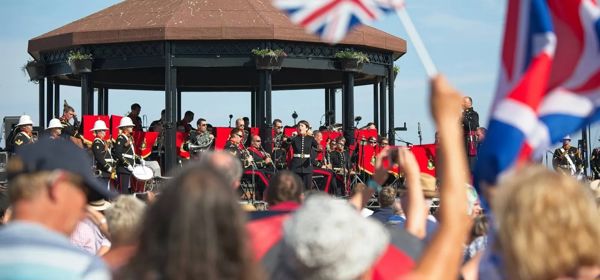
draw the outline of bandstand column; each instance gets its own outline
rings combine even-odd
[[[51,78],[47,78],[46,81],[47,82],[46,87],[46,120],[49,121],[54,117],[54,111],[53,113],[54,108],[53,104],[54,100],[54,95],[53,97],[54,89],[53,81]]]
[[[60,110],[60,84],[57,82],[55,82],[54,85],[54,113],[56,117],[60,117],[62,114],[62,110]]]
[[[39,123],[38,125],[40,129],[42,129],[46,127],[44,111],[45,101],[44,95],[45,93],[45,78],[40,78],[42,79],[38,80],[39,98],[38,108],[39,120],[38,118]]]
[[[173,66],[173,58],[171,50],[171,42],[165,42],[165,100],[166,136],[164,139],[165,143],[165,171],[168,172],[172,171],[177,164],[176,135],[176,125],[178,108],[177,107],[177,68]]]
[[[380,92],[380,99],[379,112],[380,116],[379,119],[380,123],[379,130],[379,134],[382,136],[387,136],[387,109],[386,102],[387,98],[386,94],[387,84],[387,79],[388,78],[384,77],[380,80],[379,86],[380,86],[379,94]]]
[[[354,73],[349,71],[343,72],[343,85],[342,104],[343,126],[344,136],[346,139],[346,145],[349,146],[354,144],[354,80]]]
[[[100,115],[105,115],[104,108],[104,88],[98,88],[97,97],[98,102],[97,105],[97,114]]]
[[[392,68],[391,66],[389,70],[388,81],[388,106],[389,110],[388,114],[389,118],[389,123],[388,136],[390,145],[394,145],[395,143],[395,134],[394,127],[395,129],[394,118],[394,86],[395,76]]]
[[[373,84],[373,121],[378,130],[380,126],[379,119],[379,86],[377,82]]]
[[[256,115],[256,108],[257,104],[256,100],[257,96],[257,91],[254,89],[252,89],[251,92],[251,125],[252,127],[256,127],[257,126],[256,121],[257,116]]]
[[[80,74],[81,84],[81,116],[90,114],[89,113],[89,97],[92,93],[89,92],[90,88],[89,84],[91,83],[89,73],[82,73]]]

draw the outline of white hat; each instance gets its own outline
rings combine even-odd
[[[571,140],[571,137],[569,135],[565,135],[567,136],[564,136],[562,140]]]
[[[310,196],[301,208],[294,213],[284,224],[283,230],[284,234],[283,239],[284,245],[282,255],[279,259],[282,265],[273,273],[280,279],[290,279],[289,275],[300,271],[307,274],[305,279],[326,279],[330,280],[355,279],[371,267],[389,244],[390,237],[384,226],[377,221],[361,217],[358,211],[345,202],[335,200],[325,195],[316,194]]]
[[[106,125],[104,121],[102,120],[96,120],[94,126],[90,131],[107,130],[109,130]]]
[[[133,127],[135,126],[132,121],[131,118],[127,117],[123,117],[120,121],[119,128],[128,127]]]
[[[50,120],[49,125],[47,128],[48,129],[56,128],[60,128],[62,129],[63,127],[59,119],[55,118],[54,118]]]
[[[18,122],[17,126],[29,125],[33,125],[33,122],[30,116],[28,115],[21,115],[19,119],[19,124]]]
[[[109,202],[103,199],[99,199],[101,200],[93,201],[89,202],[88,205],[91,208],[97,211],[103,211],[108,209],[112,207],[112,204]]]

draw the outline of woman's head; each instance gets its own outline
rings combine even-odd
[[[595,207],[592,197],[586,189],[572,178],[552,172],[541,166],[527,166],[513,174],[500,184],[493,200],[493,208],[497,216],[498,232],[497,245],[502,253],[508,279],[553,279],[563,276],[575,275],[580,267],[600,265],[600,223],[598,223],[598,212]]]
[[[302,121],[299,121],[297,127],[299,135],[300,134],[305,135],[310,128],[310,126],[308,122],[304,120],[300,120]]]
[[[164,279],[254,279],[255,274],[244,230],[245,217],[235,195],[234,190],[218,172],[208,165],[192,164],[170,181],[158,199],[149,209],[145,218],[140,240],[140,247],[138,253],[132,260],[127,272],[141,279],[154,276]]]

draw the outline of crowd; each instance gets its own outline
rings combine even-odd
[[[116,196],[93,176],[87,155],[69,142],[45,139],[19,149],[8,165],[10,213],[2,212],[6,222],[0,229],[0,279],[345,279],[550,279],[598,279],[600,273],[600,228],[598,207],[593,193],[573,178],[536,165],[522,166],[502,178],[495,187],[487,186],[488,192],[481,194],[490,207],[484,211],[480,206],[480,198],[468,184],[470,180],[468,158],[470,148],[461,125],[463,97],[440,76],[431,81],[431,114],[438,130],[438,178],[422,174],[413,154],[406,149],[385,147],[375,158],[375,171],[367,182],[354,185],[347,199],[340,199],[323,192],[312,192],[306,188],[304,147],[314,145],[297,137],[299,168],[270,175],[264,199],[268,204],[268,211],[247,212],[238,201],[244,163],[226,151],[206,151],[200,159],[179,169],[156,197],[146,197],[144,201],[127,194]],[[384,185],[390,175],[385,161],[398,166],[405,174],[404,188],[398,189]],[[371,213],[365,210],[366,202],[376,194],[381,207]],[[306,133],[309,127],[306,123],[300,134]]]

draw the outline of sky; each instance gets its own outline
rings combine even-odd
[[[407,9],[415,24],[438,69],[464,94],[472,97],[475,110],[479,112],[481,125],[486,126],[498,75],[500,50],[504,21],[506,0],[457,0],[451,1],[429,0],[407,0]],[[58,0],[50,1],[28,0],[5,0],[0,11],[0,92],[4,98],[0,104],[0,117],[30,114],[37,126],[38,114],[38,88],[36,84],[29,82],[26,74],[20,68],[30,57],[27,51],[28,40],[119,2],[118,0]],[[395,124],[400,127],[405,122],[409,130],[396,133],[397,138],[413,143],[419,143],[417,129],[420,122],[424,144],[433,142],[435,130],[428,109],[428,80],[425,72],[409,40],[407,53],[395,63],[401,68],[395,83]],[[215,126],[227,126],[229,113],[236,117],[250,115],[250,93],[199,93],[185,92],[182,96],[182,111],[190,110],[195,112],[196,118],[203,117]],[[285,124],[293,124],[292,114],[295,110],[301,119],[307,120],[316,128],[324,111],[324,90],[300,90],[273,92],[273,118],[281,118]],[[128,112],[130,104],[137,102],[142,105],[142,115],[146,116],[148,123],[159,118],[160,111],[164,106],[164,92],[110,90],[109,114],[123,115]],[[360,127],[373,119],[372,104],[372,85],[355,88],[355,116],[362,116]],[[408,39],[396,15],[389,15],[372,25],[393,35]],[[61,86],[61,99],[65,99],[79,111],[81,90],[77,87]],[[337,93],[338,113],[335,120],[341,121],[341,95]],[[214,104],[209,107],[202,104]]]

